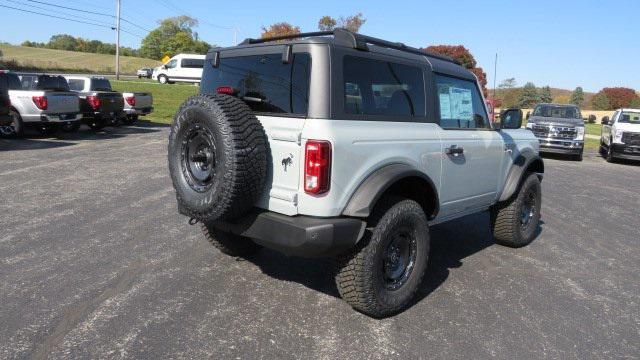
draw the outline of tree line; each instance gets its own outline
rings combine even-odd
[[[507,108],[515,107],[522,108],[530,108],[539,103],[546,103],[573,104],[582,108],[589,108],[595,110],[613,110],[621,108],[636,108],[640,107],[640,97],[633,89],[621,87],[607,87],[602,89],[588,100],[582,87],[577,87],[572,91],[570,95],[558,95],[554,97],[549,86],[538,88],[531,82],[527,82],[522,88],[518,87],[515,78],[509,78],[502,81],[498,87],[496,99],[500,102],[500,107]]]
[[[115,55],[116,51],[116,45],[111,43],[107,43],[97,40],[92,40],[65,34],[57,34],[50,37],[49,42],[40,42],[24,41],[21,46],[71,51],[102,54]],[[120,47],[120,53],[124,56],[139,56],[139,50],[127,47]]]

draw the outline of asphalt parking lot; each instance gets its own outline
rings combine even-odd
[[[112,129],[100,134],[81,133],[53,138],[0,141],[0,358],[281,358],[633,358],[640,358],[640,166],[636,164],[609,164],[593,153],[582,162],[546,159],[541,234],[527,248],[513,249],[493,245],[485,213],[434,227],[429,269],[417,302],[408,310],[390,319],[374,320],[354,311],[339,299],[332,278],[332,261],[288,258],[268,249],[246,261],[221,255],[202,239],[198,229],[177,213],[174,195],[166,167],[167,127],[146,126]]]

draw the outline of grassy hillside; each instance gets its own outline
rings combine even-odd
[[[112,55],[87,53],[48,49],[17,46],[1,44],[0,49],[4,56],[2,57],[3,65],[9,67],[19,67],[13,70],[30,70],[72,72],[103,73],[115,73],[115,57]],[[160,65],[160,62],[149,59],[122,56],[120,59],[121,73],[126,74],[135,74],[137,69],[145,67],[154,67]],[[5,62],[16,61],[13,64]]]

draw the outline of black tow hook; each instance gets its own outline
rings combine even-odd
[[[193,217],[189,219],[188,224],[194,226],[192,225],[196,225],[199,221],[200,220],[194,217]]]

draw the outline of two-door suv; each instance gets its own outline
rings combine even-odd
[[[452,60],[403,45],[340,30],[256,40],[248,39],[236,47],[211,49],[206,58],[200,93],[184,102],[173,119],[168,148],[168,162],[180,212],[190,217],[190,223],[200,222],[206,238],[224,253],[245,256],[265,246],[298,257],[336,257],[338,265],[335,281],[340,295],[355,309],[375,317],[387,316],[407,307],[420,285],[427,266],[430,239],[429,226],[489,209],[496,242],[513,247],[525,246],[536,236],[540,214],[543,163],[538,154],[539,142],[529,130],[521,129],[522,111],[504,111],[498,128],[490,122],[476,77]]]

